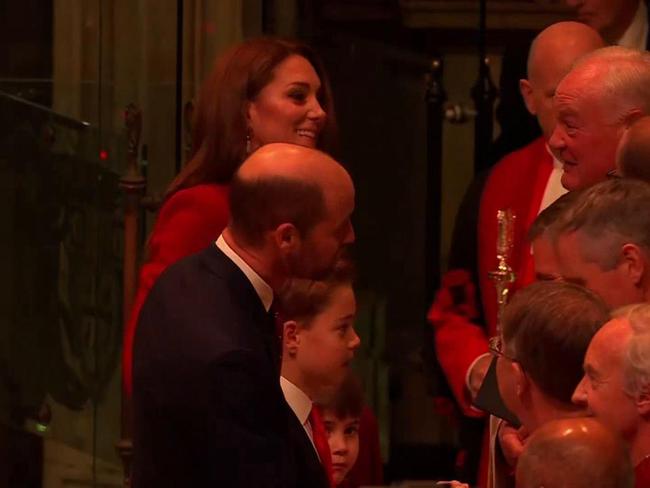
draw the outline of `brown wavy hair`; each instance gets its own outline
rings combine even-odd
[[[331,89],[321,60],[309,46],[298,42],[279,38],[263,37],[248,40],[232,47],[218,59],[210,75],[204,82],[200,91],[193,119],[191,156],[189,160],[167,189],[166,198],[179,190],[207,182],[228,183],[236,170],[246,157],[246,107],[272,79],[274,69],[290,55],[299,55],[308,60],[314,68],[321,81],[319,100],[328,117],[317,141],[317,148],[332,153],[335,148],[337,131]]]

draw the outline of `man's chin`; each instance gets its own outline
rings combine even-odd
[[[561,183],[564,188],[569,191],[573,191],[580,188],[579,180],[576,176],[572,167],[567,170],[567,166],[565,165],[563,173],[561,179]]]

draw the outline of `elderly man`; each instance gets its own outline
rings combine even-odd
[[[597,421],[589,418],[571,418],[550,421],[535,432],[529,439],[517,466],[516,475],[516,488],[522,488],[632,488],[634,484],[634,475],[628,452],[620,437]]]
[[[564,280],[582,285],[595,291],[612,308],[634,303],[650,300],[650,210],[650,185],[642,181],[629,179],[613,179],[594,186],[584,191],[558,220],[551,230],[554,236],[555,249],[559,270]]]
[[[305,431],[284,400],[279,380],[279,342],[270,308],[275,294],[292,277],[317,278],[331,271],[347,245],[355,239],[349,217],[354,207],[354,186],[347,172],[333,159],[317,150],[286,144],[268,144],[256,152],[238,169],[230,189],[231,222],[212,246],[173,265],[158,280],[144,304],[136,336],[134,354],[134,444],[133,485],[140,488],[189,486],[260,487],[326,487],[327,479],[316,452]]]
[[[640,179],[650,183],[650,116],[646,116],[634,121],[622,137],[616,155],[616,163],[617,171],[621,176]]]
[[[582,362],[589,342],[599,328],[607,321],[609,316],[607,307],[597,295],[587,289],[568,283],[547,281],[535,283],[517,292],[506,308],[503,318],[503,328],[501,342],[497,342],[491,350],[497,359],[496,370],[499,390],[505,404],[519,419],[525,432],[532,432],[550,420],[580,415],[584,413],[571,403],[571,396],[582,376]],[[493,453],[492,486],[502,487],[511,486],[510,467],[508,461],[497,448]]]
[[[587,407],[588,411],[598,419],[621,435],[630,446],[631,458],[635,467],[636,487],[650,487],[650,309],[650,305],[646,303],[622,308],[614,313],[614,318],[598,331],[588,348],[584,363],[584,377],[576,389],[573,399],[576,404]]]
[[[639,50],[645,50],[649,48],[648,29],[648,11],[645,0],[565,0],[566,4],[575,10],[578,20],[597,30],[608,43]]]
[[[617,147],[625,129],[638,117],[650,114],[650,54],[620,47],[608,47],[596,51],[582,58],[557,87],[554,99],[557,122],[548,143],[563,164],[562,185],[569,190],[583,189],[605,179],[608,174],[615,169],[615,158]]]

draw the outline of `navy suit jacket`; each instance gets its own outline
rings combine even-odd
[[[279,382],[279,353],[272,320],[250,282],[237,266],[213,244],[205,250],[179,261],[164,272],[151,290],[141,312],[134,345],[134,435],[133,488],[188,487],[327,487],[327,477],[304,430],[284,399]]]

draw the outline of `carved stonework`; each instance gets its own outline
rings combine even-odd
[[[562,0],[487,0],[487,29],[517,30],[540,30],[552,23],[570,18],[570,11]],[[400,8],[404,25],[411,28],[468,29],[474,29],[478,24],[480,2],[476,0],[399,0]]]

